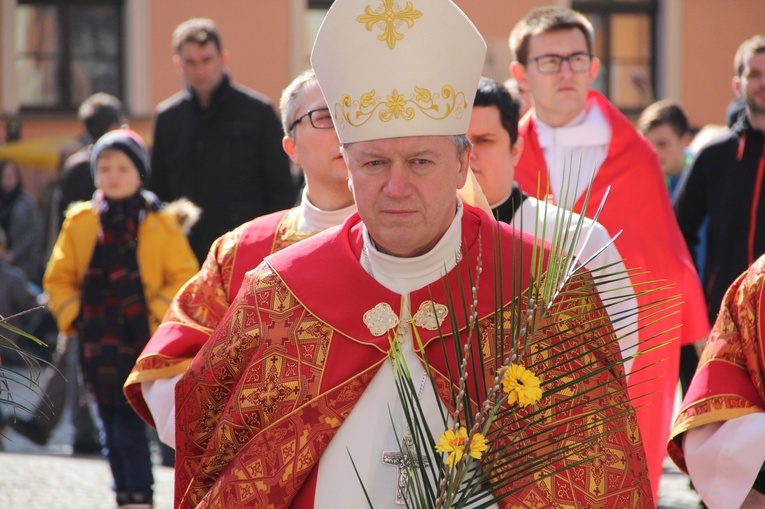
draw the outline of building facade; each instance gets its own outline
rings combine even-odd
[[[230,56],[231,78],[278,101],[281,89],[298,73],[308,67],[311,43],[331,0],[96,0],[0,0],[0,143],[19,138],[26,142],[40,139],[59,140],[76,137],[81,129],[75,117],[78,102],[98,90],[118,95],[125,103],[131,126],[148,137],[154,106],[183,86],[172,64],[171,34],[177,23],[194,16],[215,18]],[[587,14],[597,30],[595,54],[604,62],[596,86],[632,117],[654,99],[675,98],[686,107],[694,126],[724,122],[724,110],[732,98],[733,56],[740,42],[765,28],[765,10],[760,0],[505,0],[455,0],[483,34],[489,47],[484,73],[501,81],[509,77],[508,35],[515,22],[532,8],[551,3],[573,7]],[[383,0],[360,0],[360,5],[376,8]],[[403,6],[408,0],[395,0]]]

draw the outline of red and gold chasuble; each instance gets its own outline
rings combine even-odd
[[[622,231],[615,243],[628,270],[632,270],[631,277],[640,308],[664,298],[673,299],[673,303],[660,309],[653,306],[640,313],[639,320],[640,356],[635,359],[629,379],[630,393],[634,400],[645,446],[654,492],[657,493],[672,415],[679,365],[680,345],[692,344],[705,337],[709,330],[705,301],[692,260],[676,222],[657,157],[647,140],[638,134],[626,118],[598,92],[590,91],[587,103],[598,105],[612,127],[612,138],[606,159],[593,179],[586,217],[592,217],[610,187],[609,194],[598,220],[612,236]],[[535,122],[529,113],[521,123],[518,130],[525,141],[525,148],[516,168],[515,179],[527,194],[542,198],[548,186],[547,164],[537,138]],[[585,195],[578,199],[572,210],[582,214]],[[649,347],[671,339],[671,345],[644,353]],[[645,294],[643,290],[661,287],[665,289]]]
[[[297,232],[297,226],[300,213],[299,207],[259,217],[246,223],[217,239],[213,244],[200,272],[187,282],[174,299],[160,326],[145,347],[125,384],[124,390],[128,400],[139,415],[154,428],[153,419],[141,392],[141,383],[173,377],[183,372],[219,323],[236,295],[246,273],[259,265],[266,256],[313,235]]]
[[[176,386],[176,508],[312,508],[320,457],[378,370],[385,365],[389,349],[388,336],[373,336],[362,316],[382,302],[397,310],[402,297],[377,283],[361,266],[362,226],[356,213],[338,231],[322,233],[284,252],[269,256],[259,268],[247,275],[239,294],[223,320]],[[592,378],[568,388],[576,396],[569,405],[566,422],[550,419],[520,432],[524,439],[538,447],[559,448],[567,445],[554,438],[574,424],[595,414],[607,418],[596,429],[612,431],[594,440],[587,451],[554,465],[546,465],[508,488],[526,486],[500,503],[500,507],[612,507],[653,508],[637,423],[623,386],[621,366],[605,369],[618,354],[614,341],[593,350],[580,350],[585,318],[597,317],[596,322],[610,331],[609,321],[597,297],[584,293],[572,308],[569,321],[554,330],[546,330],[527,354],[542,375],[565,384],[567,373],[596,371]],[[480,255],[484,266],[479,282],[480,350],[490,372],[496,367],[497,351],[493,252],[495,239],[501,239],[504,264],[503,302],[507,302],[527,278],[514,282],[509,268],[530,265],[530,238],[519,236],[484,213],[466,205],[462,224],[464,257],[444,279],[453,290],[466,280]],[[454,359],[445,358],[436,332],[419,328],[442,401],[452,411],[447,363],[454,373]],[[440,281],[410,294],[412,310],[429,300],[446,304],[445,286]],[[567,440],[581,443],[597,431],[589,429]],[[546,471],[568,465],[572,468],[542,480]],[[465,332],[464,317],[456,317],[459,330]],[[507,312],[501,315],[508,328],[512,319]]]
[[[765,324],[761,323],[765,315],[765,257],[761,257],[733,283],[726,293],[716,322],[699,362],[699,366],[682,404],[682,408],[675,421],[668,445],[668,453],[678,467],[687,472],[682,446],[682,440],[684,433],[694,428],[710,423],[726,421],[749,414],[765,411]]]

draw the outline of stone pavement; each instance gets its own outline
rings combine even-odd
[[[105,458],[98,456],[71,456],[72,429],[69,417],[66,413],[46,446],[40,447],[27,440],[7,426],[4,431],[5,438],[0,437],[5,450],[0,453],[0,509],[114,509],[116,505],[111,487],[111,474]],[[700,509],[699,497],[689,488],[688,478],[677,469],[671,461],[667,458],[661,480],[658,509]],[[158,449],[155,453],[155,509],[171,509],[173,498],[173,469],[161,466]],[[12,387],[18,402],[24,402],[30,407],[36,399],[26,388]],[[7,420],[12,419],[11,410],[0,405],[0,410],[5,412]],[[19,410],[18,416],[28,416]]]
[[[69,455],[70,447],[61,441],[65,434],[59,431],[47,447],[38,447],[11,431],[6,432],[5,452],[0,453],[0,509],[55,509],[59,508],[76,509],[111,509],[115,507],[111,486],[111,475],[106,460],[98,457],[76,457]],[[659,509],[700,509],[699,498],[688,486],[688,478],[674,467],[671,461],[667,460],[661,482]],[[172,468],[155,465],[155,509],[168,509],[172,507],[173,472]]]

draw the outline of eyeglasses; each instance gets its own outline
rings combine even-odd
[[[576,52],[566,56],[554,54],[549,54],[528,59],[535,62],[538,70],[542,74],[555,74],[560,72],[564,61],[568,62],[570,70],[575,73],[589,72],[592,59],[592,55],[584,52]]]
[[[317,129],[329,129],[334,127],[332,116],[329,112],[329,108],[326,107],[308,111],[304,114],[296,119],[290,126],[289,131],[291,133],[297,124],[301,123],[308,116],[311,126]]]

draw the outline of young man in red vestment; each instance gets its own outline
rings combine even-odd
[[[339,224],[356,210],[347,182],[347,169],[340,152],[340,144],[322,94],[312,69],[297,76],[283,92],[280,107],[284,131],[283,148],[293,162],[302,168],[306,183],[301,202],[297,207],[257,218],[224,235],[215,241],[200,272],[186,284],[176,296],[164,320],[143,351],[125,385],[125,392],[131,404],[145,421],[156,428],[162,441],[173,447],[175,442],[175,426],[174,387],[180,376],[220,321],[236,295],[246,272],[256,267],[265,256],[313,235],[318,232]]]
[[[245,278],[242,288],[221,322],[179,381],[176,392],[176,507],[272,507],[279,508],[396,507],[408,494],[400,482],[404,465],[387,462],[402,447],[396,432],[414,433],[402,424],[404,415],[388,359],[394,337],[409,368],[423,412],[421,425],[435,432],[442,424],[441,411],[453,413],[453,358],[442,354],[438,329],[445,327],[446,343],[466,337],[467,318],[458,312],[446,322],[447,282],[455,292],[468,279],[474,286],[482,349],[475,361],[487,366],[487,384],[505,338],[495,334],[494,320],[505,315],[520,285],[526,286],[533,241],[456,198],[467,178],[470,147],[465,135],[486,46],[473,25],[450,0],[428,0],[376,10],[352,0],[335,0],[319,32],[311,59],[342,144],[358,212],[342,225],[269,256]],[[619,356],[608,318],[597,295],[583,294],[570,311],[613,339],[595,354],[578,350],[595,333],[562,326],[543,339],[535,356],[549,379],[594,370],[597,379],[572,383],[569,389],[575,400],[598,403],[570,407],[565,415],[583,419],[546,417],[536,426],[515,430],[526,446],[558,449],[573,445],[551,439],[577,422],[594,419],[603,435],[587,428],[577,439],[589,443],[581,454],[522,473],[506,489],[514,493],[494,506],[503,508],[527,505],[569,507],[653,507],[638,430],[630,426],[635,414],[626,396],[622,368],[611,363]],[[503,260],[491,262],[501,242]],[[431,371],[422,366],[424,354],[431,360]],[[499,278],[501,269],[516,277]]]
[[[658,297],[682,296],[675,306],[665,310],[644,309],[639,316],[641,352],[645,352],[656,336],[671,341],[667,347],[654,350],[635,358],[629,382],[631,394],[635,400],[655,497],[658,491],[677,383],[680,345],[696,343],[707,335],[709,328],[702,291],[692,261],[676,223],[657,156],[647,140],[638,134],[627,119],[603,96],[590,88],[599,70],[600,62],[593,54],[594,32],[591,23],[579,12],[557,7],[543,7],[532,11],[516,24],[510,36],[510,45],[514,58],[510,69],[519,85],[529,90],[533,99],[533,109],[521,122],[519,130],[525,141],[525,148],[516,168],[516,181],[524,192],[580,213],[586,190],[591,180],[590,203],[600,203],[605,193],[610,193],[598,220],[612,235],[620,234],[615,243],[628,269],[634,269],[632,279],[641,305]],[[639,293],[647,284],[666,285],[666,289],[650,296]],[[663,316],[667,319],[656,325],[656,316]],[[590,217],[594,209],[583,212]]]

